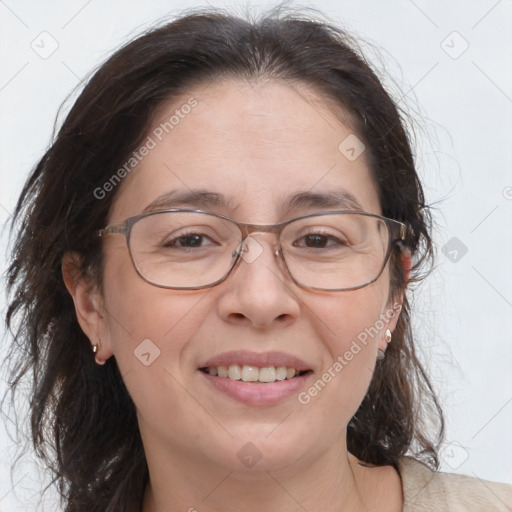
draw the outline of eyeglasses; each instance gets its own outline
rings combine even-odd
[[[147,213],[126,219],[122,225],[110,225],[97,232],[100,237],[112,234],[125,234],[132,262],[138,274],[147,282],[158,287],[176,289],[197,289],[215,286],[225,280],[242,258],[249,264],[257,259],[263,250],[262,246],[250,235],[256,232],[277,234],[277,243],[274,253],[281,261],[292,280],[303,288],[320,290],[343,291],[361,288],[375,281],[381,274],[389,258],[394,245],[405,239],[406,227],[404,223],[367,212],[341,211],[320,212],[296,218],[274,225],[260,225],[241,223],[220,214],[199,210],[167,209]]]

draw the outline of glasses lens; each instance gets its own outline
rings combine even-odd
[[[224,278],[232,267],[242,240],[241,232],[234,223],[222,218],[205,213],[183,212],[163,212],[142,217],[132,225],[129,244],[133,262],[140,275],[152,284],[174,288],[192,288],[210,285]],[[328,290],[354,288],[374,280],[382,271],[388,250],[390,237],[387,225],[382,219],[368,215],[350,214],[322,214],[299,219],[286,225],[281,234],[281,248],[289,270],[296,281],[307,287]]]
[[[381,219],[367,215],[351,214],[332,214],[312,216],[292,222],[284,228],[281,238],[281,247],[290,272],[298,282],[307,287],[331,290],[357,287],[375,279],[382,270],[388,250],[390,236],[386,223]]]
[[[139,273],[148,281],[156,285],[180,288],[207,286],[224,277],[233,264],[234,258],[233,253],[241,242],[241,233],[235,225],[224,219],[204,213],[182,212],[164,212],[142,217],[132,227],[130,237],[130,249],[133,261]]]

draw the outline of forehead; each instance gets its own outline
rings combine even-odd
[[[163,103],[158,110],[144,143],[149,149],[119,187],[111,212],[111,220],[119,220],[154,207],[180,207],[177,197],[190,199],[194,192],[201,191],[203,198],[198,198],[198,205],[211,191],[214,202],[203,202],[202,206],[252,222],[272,223],[293,210],[313,208],[334,208],[338,199],[354,203],[364,210],[380,213],[377,189],[368,166],[365,150],[356,157],[345,149],[352,144],[358,153],[363,148],[352,128],[350,116],[304,84],[280,81],[250,82],[227,80],[193,88],[171,102]]]

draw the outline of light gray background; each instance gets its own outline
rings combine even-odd
[[[421,355],[431,373],[447,418],[447,446],[443,453],[442,470],[477,476],[483,479],[512,482],[512,320],[512,75],[510,64],[512,2],[508,0],[454,1],[336,1],[318,0],[304,5],[317,8],[335,21],[381,50],[369,52],[370,59],[394,79],[387,82],[398,102],[411,113],[415,121],[417,160],[429,203],[435,205],[436,241],[438,246],[437,269],[414,294],[415,322]],[[138,2],[83,0],[45,2],[0,0],[1,65],[0,70],[0,223],[8,220],[27,174],[48,145],[59,105],[90,71],[123,43],[160,18],[203,3],[153,0]],[[9,471],[15,452],[4,425],[0,425],[0,510],[4,512],[35,510],[43,484],[28,453],[11,479]],[[272,3],[213,2],[215,6],[238,6],[238,13],[248,4],[257,10]],[[7,265],[5,232],[0,241],[2,273]],[[41,509],[54,511],[50,493]],[[5,312],[5,300],[2,295],[0,305]]]

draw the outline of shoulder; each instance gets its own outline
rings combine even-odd
[[[480,511],[510,512],[512,508],[512,485],[484,480],[477,477],[434,471],[422,463],[411,457],[405,456],[398,460],[396,466],[402,480],[404,503],[403,512],[417,512],[437,510],[450,510],[451,512]]]

